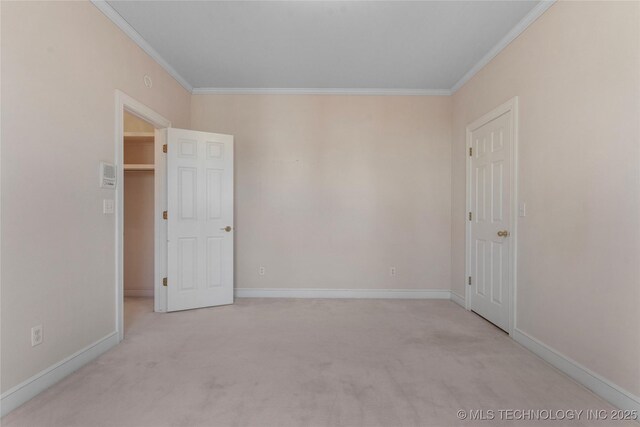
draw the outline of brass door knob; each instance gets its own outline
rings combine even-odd
[[[227,226],[223,228],[220,229],[227,232],[229,232],[233,229],[232,228],[231,226]]]
[[[508,237],[510,233],[506,230],[501,230],[503,231],[498,231],[497,234],[499,237]]]

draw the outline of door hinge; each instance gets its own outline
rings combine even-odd
[[[168,149],[168,148],[167,144],[163,144],[162,149],[163,153],[167,153]]]
[[[473,150],[473,148],[471,147],[469,147],[469,156],[472,156]]]
[[[468,285],[471,285],[472,283],[472,278],[470,275],[468,278]]]
[[[168,281],[166,277],[164,279],[163,277],[162,283],[163,281],[163,286],[165,286],[166,287],[168,283]]]
[[[168,219],[168,211],[163,211],[162,217],[164,218],[162,219],[166,219],[164,220]]]
[[[472,212],[469,212],[468,215],[469,222],[470,221],[472,220]]]

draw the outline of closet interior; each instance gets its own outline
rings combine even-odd
[[[124,297],[154,297],[154,171],[155,167],[154,150],[154,129],[152,125],[134,115],[124,112],[124,131],[123,146],[124,168],[124,291]]]

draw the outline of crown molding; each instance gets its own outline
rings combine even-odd
[[[225,94],[240,94],[253,95],[257,94],[300,95],[366,95],[389,96],[450,96],[452,92],[448,89],[384,89],[368,88],[364,89],[354,88],[194,88],[191,92],[195,95],[199,95],[216,94],[220,95]]]
[[[193,88],[191,84],[174,69],[123,17],[104,0],[91,0],[92,3],[144,51],[154,60],[170,75],[188,91],[192,92]]]
[[[463,76],[450,90],[452,95],[459,89],[477,73],[483,68],[496,56],[523,32],[557,1],[555,0],[543,0],[537,5],[520,21],[479,61],[468,71]]]
[[[123,17],[104,0],[90,0],[96,7],[144,51],[161,66],[188,91],[195,95],[216,94],[268,94],[291,95],[366,95],[389,96],[451,96],[484,67],[554,4],[557,0],[543,0],[537,5],[514,27],[479,61],[469,70],[460,79],[451,89],[400,89],[352,88],[213,88],[205,87],[195,88],[170,65]]]

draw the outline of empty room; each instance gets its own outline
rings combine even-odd
[[[1,1],[0,6],[0,426],[27,427],[357,427],[538,425],[587,426],[640,426],[640,1]]]

